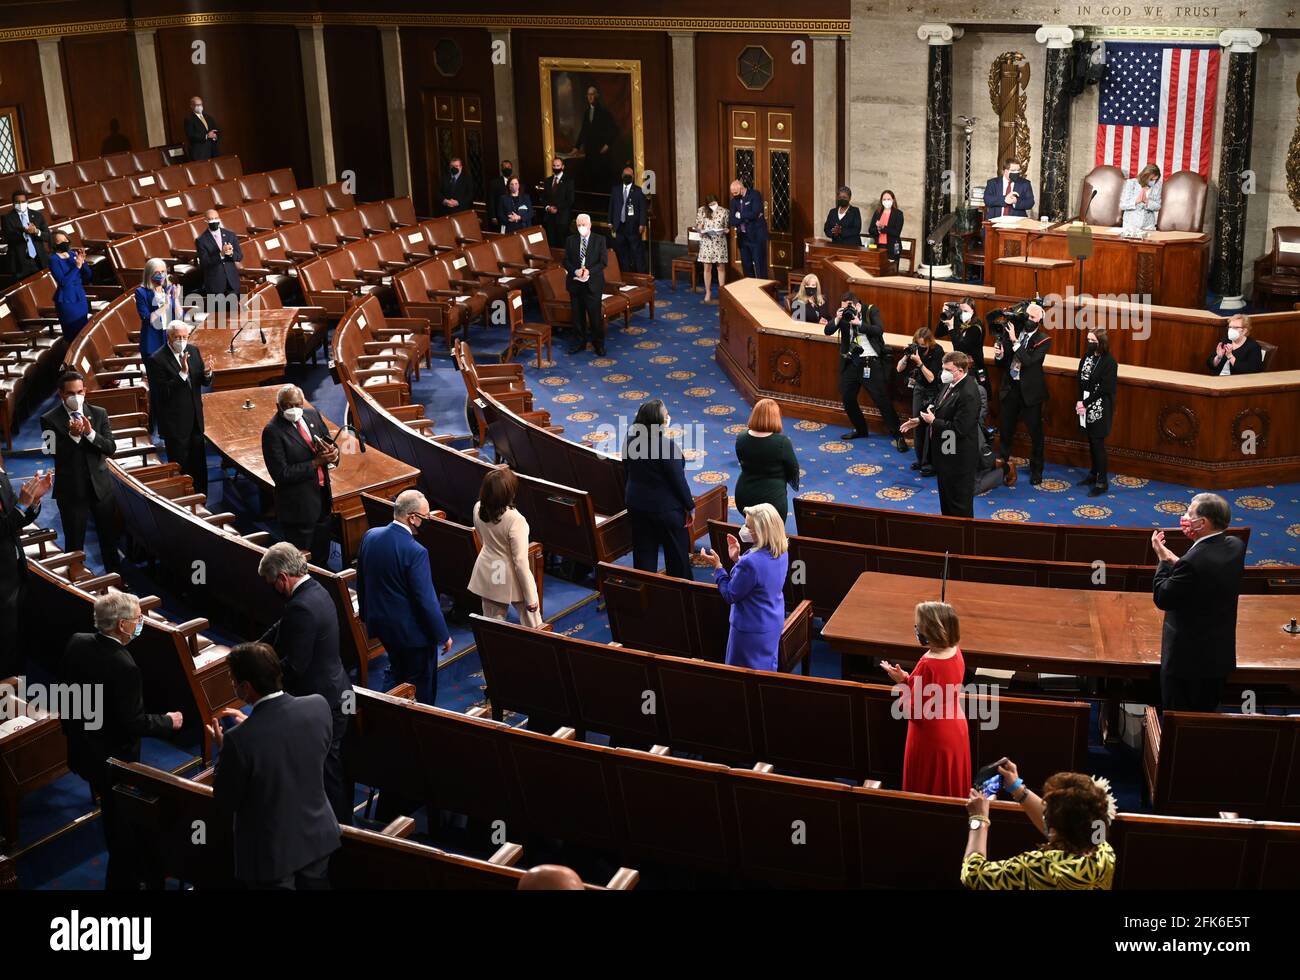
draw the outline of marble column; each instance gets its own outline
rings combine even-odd
[[[513,55],[511,44],[511,30],[506,29],[491,31],[493,55],[501,43],[506,57],[499,64],[494,56],[493,67],[494,95],[496,111],[498,160],[484,162],[485,173],[494,173],[500,160],[508,159],[514,162],[516,173],[533,172],[532,167],[540,166],[543,174],[550,174],[550,161],[527,161],[528,167],[518,157],[517,122],[514,94]]]
[[[697,119],[695,56],[695,33],[671,31],[672,66],[675,199],[676,221],[678,228],[674,230],[674,242],[684,247],[687,243],[685,228],[694,221],[696,210],[702,203],[698,177]],[[727,194],[724,188],[716,188],[712,190],[722,199]],[[667,229],[660,229],[659,235],[665,239]]]
[[[411,176],[406,105],[400,34],[397,26],[379,27],[385,82],[385,91],[393,185],[394,196],[409,196],[411,192]]]
[[[335,162],[331,112],[322,24],[299,27],[300,50],[304,76],[304,91],[306,107],[306,120],[312,160],[313,180],[316,185],[328,184],[337,179]]]
[[[59,38],[40,38],[37,43],[52,146],[54,164],[71,162],[74,158],[70,126],[65,95]]]
[[[1223,122],[1223,138],[1218,172],[1217,201],[1210,283],[1210,292],[1219,296],[1224,309],[1239,309],[1245,306],[1241,283],[1247,210],[1247,196],[1243,189],[1243,176],[1249,171],[1255,95],[1256,51],[1269,37],[1253,29],[1232,29],[1221,32],[1218,43],[1229,51]]]
[[[1072,75],[1074,41],[1083,37],[1083,31],[1066,25],[1044,25],[1036,31],[1037,42],[1046,44],[1042,133],[1040,149],[1040,184],[1037,200],[1039,215],[1049,215],[1053,220],[1062,220],[1068,216],[1071,195],[1069,176],[1071,102],[1068,88]]]
[[[160,146],[166,144],[165,111],[162,102],[156,50],[156,30],[137,30],[133,35],[139,71],[139,79],[146,126],[146,134],[149,147]]]
[[[925,187],[923,234],[927,239],[932,231],[951,210],[952,189],[955,183],[952,167],[952,43],[963,35],[963,29],[946,24],[922,24],[917,31],[917,37],[929,44],[926,84]],[[939,241],[935,246],[925,245],[922,252],[925,263],[917,270],[923,275],[943,278],[953,275],[952,265],[945,261],[945,244]]]
[[[812,230],[814,235],[821,235],[821,221],[834,205],[837,188],[837,143],[838,125],[836,110],[838,87],[837,36],[812,36],[813,99],[812,103],[813,121],[812,171],[813,191]],[[871,215],[868,208],[864,221]]]

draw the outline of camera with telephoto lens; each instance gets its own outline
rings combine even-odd
[[[1015,330],[1018,337],[1025,331],[1028,321],[1028,308],[1032,301],[1024,300],[1009,307],[993,311],[988,314],[987,321],[990,333],[996,344],[1001,344],[1004,349],[1009,349],[1012,345],[1007,332],[1008,325]]]
[[[961,311],[961,304],[956,301],[944,302],[940,315],[940,320],[951,325],[959,318]]]

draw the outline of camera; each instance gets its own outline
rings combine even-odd
[[[961,308],[961,303],[954,301],[944,302],[940,315],[940,320],[946,322],[953,323],[960,316]]]
[[[904,351],[903,355],[905,358],[909,358],[914,354],[919,354],[921,349],[919,343],[913,342],[908,344]]]
[[[990,333],[995,342],[1006,348],[1011,346],[1007,333],[1008,324],[1019,335],[1024,332],[1028,319],[1027,309],[1032,301],[1024,300],[1006,308],[992,311],[988,314],[987,321]]]

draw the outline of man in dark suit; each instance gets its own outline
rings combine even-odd
[[[20,624],[23,608],[24,589],[27,577],[27,563],[19,540],[23,529],[34,522],[39,515],[41,499],[52,486],[52,472],[26,480],[20,491],[15,492],[7,473],[0,467],[0,680],[15,675],[22,669],[24,641]]]
[[[217,301],[213,298],[220,297],[220,308],[230,315],[237,311],[240,291],[240,280],[238,263],[242,261],[242,250],[236,234],[222,227],[219,213],[214,208],[206,211],[207,230],[196,238],[195,245],[204,292],[209,298],[210,312],[217,312]]]
[[[49,267],[49,252],[51,241],[51,234],[41,210],[31,206],[27,193],[22,190],[15,190],[11,196],[13,209],[0,220],[0,232],[8,248],[11,274],[17,279],[24,278]]]
[[[393,520],[388,526],[371,528],[363,537],[358,554],[356,583],[360,614],[369,635],[381,640],[389,658],[389,686],[410,682],[415,685],[417,702],[436,705],[438,652],[450,652],[452,643],[431,578],[429,552],[415,537],[421,525],[430,518],[428,499],[417,490],[406,490],[395,499]]]
[[[620,184],[614,186],[610,192],[608,219],[614,239],[614,247],[621,271],[645,272],[643,240],[646,217],[646,198],[641,188],[633,183],[634,173],[631,166],[626,166],[623,170]]]
[[[558,157],[552,159],[552,176],[545,181],[544,200],[542,223],[547,233],[549,245],[556,247],[563,247],[567,237],[575,193],[573,179],[565,174],[564,161]]]
[[[1180,559],[1167,547],[1163,531],[1153,532],[1151,544],[1158,560],[1153,587],[1153,603],[1165,613],[1162,634],[1161,663],[1161,701],[1163,710],[1217,712],[1226,679],[1236,666],[1235,645],[1238,599],[1246,549],[1241,539],[1224,534],[1232,519],[1228,502],[1218,494],[1202,493],[1195,496],[1180,520],[1181,531],[1193,544]]]
[[[983,199],[986,217],[991,218],[1008,215],[1018,217],[1025,217],[1034,206],[1035,202],[1031,183],[1022,176],[1020,163],[1014,158],[1006,158],[1002,176],[992,178],[986,183]]]
[[[843,407],[854,429],[842,436],[847,440],[869,437],[869,427],[858,400],[858,392],[865,387],[881,415],[882,421],[899,451],[906,452],[908,447],[901,433],[899,420],[889,392],[889,360],[886,356],[883,325],[879,308],[873,304],[863,305],[851,291],[845,291],[833,320],[823,325],[826,336],[838,333],[841,358],[840,388]]]
[[[1031,303],[1027,309],[1024,330],[1018,334],[1013,320],[1007,319],[1006,350],[1000,337],[994,347],[995,359],[1003,368],[1002,382],[999,393],[1000,403],[1000,423],[999,438],[1002,457],[1010,459],[1017,423],[1023,419],[1031,439],[1030,481],[1033,486],[1041,483],[1044,464],[1044,440],[1042,422],[1042,408],[1048,397],[1043,365],[1051,346],[1051,337],[1042,327],[1044,309],[1036,303]]]
[[[202,388],[213,383],[212,371],[204,365],[200,351],[187,343],[191,327],[182,321],[174,321],[167,329],[167,344],[155,352],[146,363],[151,406],[158,430],[164,441],[168,460],[179,464],[182,471],[192,477],[195,491],[207,494],[208,472],[204,436]]]
[[[259,575],[279,594],[287,600],[281,618],[258,639],[273,647],[280,659],[285,691],[297,697],[315,694],[324,698],[330,707],[333,720],[333,738],[323,765],[325,788],[340,823],[351,824],[353,792],[344,775],[341,748],[347,725],[344,697],[350,697],[351,682],[341,660],[337,612],[328,591],[310,576],[306,556],[291,544],[280,542],[270,547],[259,563]]]
[[[746,189],[741,181],[733,180],[730,186],[730,225],[737,230],[737,248],[740,254],[744,276],[749,277],[768,278],[767,246],[768,230],[761,193],[754,189]]]
[[[114,797],[107,761],[110,757],[126,762],[139,762],[142,736],[162,738],[182,728],[182,713],[146,714],[140,670],[126,647],[142,631],[144,618],[137,598],[112,588],[95,600],[93,612],[96,633],[75,633],[68,642],[58,672],[61,683],[82,686],[84,711],[62,716],[61,725],[67,740],[69,769],[86,780],[101,806],[101,820],[109,857],[104,886],[110,890],[136,890],[146,878],[154,885],[162,884],[159,877],[146,871],[142,853],[148,842],[137,842]]]
[[[577,342],[570,350],[571,354],[581,353],[591,341],[598,356],[605,356],[605,328],[602,301],[604,289],[604,271],[607,264],[607,246],[603,237],[592,234],[590,214],[579,214],[576,221],[577,233],[568,237],[563,264],[566,274],[566,287],[571,297],[572,316]]]
[[[946,516],[973,517],[973,500],[979,455],[979,424],[981,401],[977,383],[969,377],[970,359],[962,352],[947,353],[943,360],[944,369],[941,376],[944,386],[934,404],[921,411],[919,417],[903,424],[903,432],[923,424],[929,426],[928,451],[930,464],[936,472],[942,514]]]
[[[500,198],[508,194],[509,182],[514,175],[512,160],[502,160],[499,172],[490,182],[485,199],[488,226],[496,230],[501,230],[501,222],[496,218],[497,208]]]
[[[275,487],[275,506],[282,537],[300,549],[310,551],[312,561],[320,567],[329,567],[332,521],[332,491],[328,467],[339,460],[339,450],[331,443],[327,428],[316,409],[306,407],[302,390],[293,384],[279,388],[276,414],[265,426],[262,433],[263,458]]]
[[[216,122],[210,114],[205,112],[202,98],[194,95],[190,101],[190,113],[185,117],[184,128],[189,150],[189,160],[194,161],[211,159],[220,155],[219,142],[219,132]]]
[[[45,451],[53,451],[55,458],[53,495],[58,505],[64,530],[64,548],[67,552],[84,550],[87,521],[93,516],[100,545],[103,567],[109,571],[116,571],[120,563],[117,551],[116,517],[112,483],[105,461],[117,449],[107,411],[101,407],[85,402],[85,382],[79,373],[69,371],[60,376],[58,385],[59,405],[42,415],[41,425]]]
[[[208,727],[219,755],[213,786],[213,802],[222,827],[233,832],[235,877],[252,890],[327,890],[329,858],[340,846],[339,822],[331,811],[321,770],[332,739],[330,706],[316,694],[295,696],[282,690],[278,653],[263,643],[244,643],[233,647],[227,658],[236,694],[253,707],[247,717],[233,708],[223,713],[236,724],[224,733],[219,720]]]
[[[594,85],[588,87],[586,94],[587,106],[584,110],[580,129],[575,144],[585,160],[587,190],[597,192],[610,185],[614,176],[613,155],[618,138],[618,129],[612,115],[602,103],[598,89]]]
[[[449,170],[440,185],[436,211],[439,216],[473,209],[473,198],[474,190],[473,181],[459,157],[453,157],[449,162]],[[495,202],[489,202],[488,213],[494,213]]]

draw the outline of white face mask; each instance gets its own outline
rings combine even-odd
[[[943,384],[952,384],[954,377],[950,370],[944,369],[941,373],[940,377]]]
[[[79,413],[82,409],[84,402],[84,395],[80,394],[70,394],[64,400],[64,405],[70,413]]]
[[[202,104],[199,104],[194,107],[194,111],[199,114],[202,114],[204,108]]]
[[[282,413],[286,420],[294,424],[300,422],[303,416],[303,408],[295,406],[283,409]]]
[[[178,339],[171,342],[170,347],[178,357],[179,356],[184,353],[186,346],[186,341]]]
[[[973,311],[963,311],[961,314],[961,319],[963,323],[968,323],[973,317]]]
[[[882,199],[882,206],[887,209],[892,207],[893,203],[893,199]]]
[[[1240,330],[1236,328],[1230,328],[1227,333],[1229,341],[1235,343],[1240,339],[1242,335]]]
[[[739,541],[744,544],[752,544],[754,540],[753,535],[748,525],[744,525],[740,530],[738,537]]]

